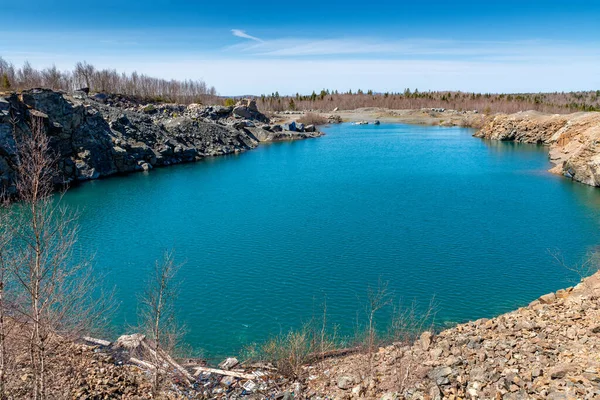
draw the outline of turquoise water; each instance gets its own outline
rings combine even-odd
[[[142,290],[145,276],[166,249],[175,249],[176,259],[184,264],[180,271],[181,288],[178,303],[179,317],[188,327],[187,342],[211,357],[237,353],[243,346],[297,326],[318,314],[326,298],[329,322],[338,324],[343,333],[352,333],[358,315],[362,315],[367,287],[385,279],[398,297],[424,305],[435,295],[438,322],[457,322],[496,315],[527,303],[540,295],[573,284],[573,275],[555,261],[549,251],[560,250],[567,261],[575,264],[600,242],[600,191],[548,173],[547,149],[537,146],[485,141],[471,137],[470,129],[399,125],[357,126],[345,124],[326,128],[327,136],[318,139],[265,145],[246,153],[87,183],[66,193],[64,201],[82,210],[80,243],[87,254],[93,254],[97,270],[107,273],[106,286],[115,286],[121,305],[115,320],[119,327],[135,323],[137,298]]]

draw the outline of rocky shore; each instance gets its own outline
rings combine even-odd
[[[600,346],[600,277],[597,273],[574,287],[545,295],[524,308],[490,319],[483,319],[459,325],[436,334],[425,332],[417,342],[411,345],[400,343],[379,349],[372,358],[371,367],[367,355],[358,354],[339,359],[332,359],[310,369],[313,376],[307,380],[307,394],[311,397],[346,399],[359,398],[386,399],[600,399],[600,361],[598,350]]]
[[[82,181],[187,162],[197,161],[205,157],[236,153],[252,149],[265,142],[311,138],[323,135],[313,126],[283,126],[270,123],[269,118],[260,112],[253,100],[244,100],[232,107],[170,104],[145,104],[120,96],[100,94],[90,96],[81,90],[71,96],[46,89],[32,89],[21,93],[0,96],[0,188],[14,192],[14,167],[18,161],[17,148],[19,136],[28,132],[31,118],[35,116],[41,118],[48,134],[51,138],[51,146],[58,157],[59,175],[57,184],[72,184]]]
[[[440,108],[431,108],[399,110],[383,108],[369,107],[371,108],[360,108],[352,110],[341,110],[335,109],[331,112],[324,112],[317,110],[310,111],[310,113],[319,115],[331,123],[352,122],[350,123],[363,122],[373,123],[376,121],[383,123],[402,123],[420,125],[447,126],[459,126],[477,128],[481,127],[485,119],[485,115],[475,110],[463,111]],[[283,121],[289,121],[304,115],[305,111],[284,111],[286,112],[275,113],[274,118]]]
[[[214,368],[198,367],[197,361],[190,363],[182,359],[184,374],[194,374],[190,385],[175,368],[170,398],[318,399],[438,400],[445,399],[550,399],[559,400],[600,398],[600,274],[596,273],[575,286],[542,296],[527,306],[497,317],[465,323],[439,332],[423,332],[415,343],[400,342],[368,352],[351,352],[347,355],[321,359],[303,367],[303,371],[296,378],[284,377],[267,363],[244,365],[230,357]],[[139,352],[127,344],[140,335],[121,336],[115,343],[87,339],[81,350],[104,360],[102,364],[89,367],[86,383],[72,388],[78,395],[101,396],[113,390],[124,398],[143,398],[149,371]],[[112,382],[110,377],[124,374],[118,368],[126,368],[127,380]],[[128,388],[128,382],[136,382]]]
[[[495,116],[489,119],[474,136],[487,139],[541,144],[549,146],[550,161],[555,165],[551,171],[585,184],[593,186],[600,186],[600,113],[596,112],[579,113],[564,115],[551,115],[528,111],[509,115],[503,114]]]

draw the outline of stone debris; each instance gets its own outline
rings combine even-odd
[[[329,124],[337,124],[342,123],[342,119],[340,115],[329,115],[327,118],[328,125]]]

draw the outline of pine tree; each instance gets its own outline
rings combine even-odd
[[[11,84],[7,74],[5,72],[2,76],[2,78],[0,81],[0,88],[7,90],[8,90],[11,88]]]

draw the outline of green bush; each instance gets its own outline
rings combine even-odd
[[[3,89],[7,90],[11,88],[11,84],[7,74],[5,73],[4,73],[0,81],[0,88]]]

